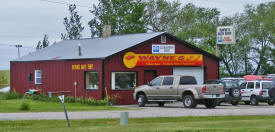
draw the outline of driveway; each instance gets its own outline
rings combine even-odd
[[[226,105],[218,106],[214,109],[207,109],[202,105],[198,105],[197,109],[188,109],[183,107],[181,103],[176,103],[174,104],[167,104],[163,107],[159,107],[154,104],[146,105],[146,107],[136,110],[128,110],[130,119],[131,118],[156,117],[169,117],[192,116],[215,116],[238,115],[275,115],[275,106],[270,106],[266,104],[261,104],[257,106],[245,105],[240,105],[236,106]],[[64,112],[27,112],[25,113],[0,113],[0,120],[46,120],[61,119],[65,119]],[[98,111],[92,112],[88,112],[68,112],[69,118],[72,119],[89,119],[112,118],[120,118],[120,113],[125,111]],[[116,106],[119,107],[138,108],[137,105],[125,105],[123,106]]]

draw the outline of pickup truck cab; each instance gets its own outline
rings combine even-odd
[[[144,107],[146,103],[158,103],[160,107],[161,106],[164,106],[165,101],[166,102],[183,101],[183,103],[184,107],[189,108],[194,108],[199,104],[203,104],[208,108],[212,108],[216,107],[217,103],[217,101],[225,97],[224,93],[224,89],[223,85],[219,84],[210,84],[198,85],[196,79],[192,76],[175,75],[172,75],[168,76],[160,76],[154,79],[146,85],[143,85],[136,88],[134,93],[133,96],[134,99],[137,100],[138,104],[140,107]]]
[[[242,98],[241,100],[245,102],[245,104],[258,105],[258,102],[268,102],[269,105],[274,105],[275,97],[275,88],[273,87],[273,83],[272,81],[260,80],[257,80],[253,81],[247,81],[243,86],[241,90],[241,94]]]

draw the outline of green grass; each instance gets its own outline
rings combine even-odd
[[[70,120],[71,128],[67,128],[66,120],[48,120],[26,121],[0,121],[0,131],[11,132],[27,132],[31,131],[36,132],[36,131],[43,132],[71,132],[75,131],[77,132],[81,131],[90,132],[186,132],[237,132],[271,132],[275,131],[275,116],[214,116],[212,117],[188,117],[166,118],[141,118],[129,119],[129,125],[123,126],[119,125],[119,119],[104,119],[82,120]]]
[[[10,100],[0,100],[0,113],[15,112],[62,112],[63,110],[62,104],[58,102],[45,102],[30,100],[26,99],[25,102],[25,103],[29,104],[29,109],[28,111],[24,110],[20,110],[21,105],[22,101],[21,99],[12,99]],[[85,104],[73,103],[65,103],[68,112],[69,111],[90,111],[109,110],[129,110],[128,108],[124,108],[111,106],[94,106]]]
[[[0,70],[0,88],[2,88],[8,86],[9,86],[10,82],[10,71],[8,70]]]

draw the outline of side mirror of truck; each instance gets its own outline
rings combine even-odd
[[[148,86],[152,86],[152,85],[149,81],[147,84]]]

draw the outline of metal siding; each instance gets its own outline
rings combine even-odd
[[[74,87],[73,82],[76,81],[78,82],[77,89],[77,96],[91,97],[95,99],[101,99],[101,60],[86,60],[84,61],[60,61],[38,62],[11,62],[11,89],[17,91],[21,93],[28,91],[28,89],[35,88],[40,89],[43,93],[47,94],[50,90],[52,92],[61,91],[71,91],[70,96],[74,96]],[[72,70],[72,64],[93,64],[94,66],[92,71],[98,71],[99,75],[99,90],[84,90],[84,70]],[[42,85],[34,85],[34,70],[41,69],[42,71]],[[28,82],[28,73],[33,73],[33,82],[31,83]]]
[[[125,53],[131,51],[137,54],[150,54],[152,53],[151,48],[152,44],[160,44],[160,36],[155,39],[148,41],[145,43],[141,45],[135,47],[127,51],[117,54],[106,59],[104,67],[105,67],[105,75],[104,73],[105,78],[104,82],[107,89],[108,94],[112,96],[116,95],[120,95],[121,98],[119,98],[117,103],[120,104],[134,104],[137,102],[132,98],[134,90],[111,90],[111,72],[118,71],[134,71],[138,72],[138,81],[137,85],[143,85],[144,83],[144,70],[156,70],[157,72],[157,76],[164,75],[172,75],[173,73],[173,66],[145,66],[137,67],[130,69],[126,68],[123,63],[123,57]],[[204,56],[203,61],[204,66],[206,66],[206,78],[216,79],[218,78],[217,71],[217,66],[218,62],[215,60],[208,57]],[[175,44],[176,49],[175,52],[177,54],[199,54],[200,52],[192,49],[179,42],[168,37],[167,38],[167,44]]]

